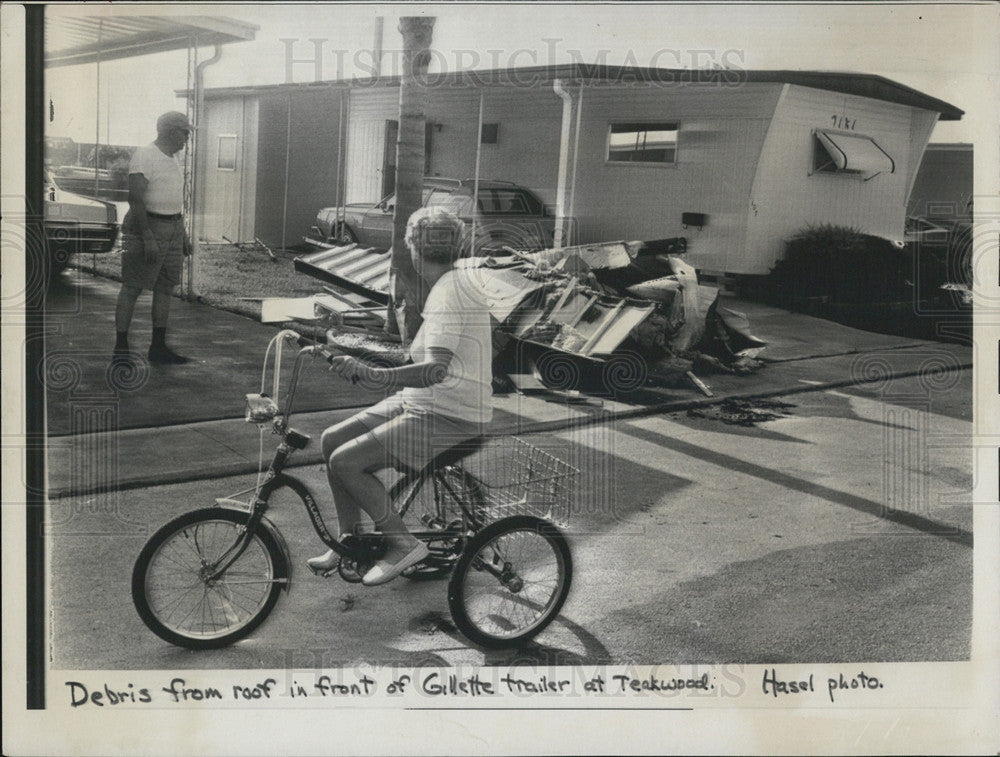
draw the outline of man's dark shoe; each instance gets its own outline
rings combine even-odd
[[[155,364],[185,364],[190,362],[189,358],[179,355],[166,346],[153,346],[149,348],[148,356],[149,362]]]

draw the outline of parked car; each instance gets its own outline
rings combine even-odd
[[[554,232],[554,218],[539,199],[530,191],[513,183],[479,180],[476,220],[476,252],[486,254],[497,251],[506,246],[523,251],[544,249],[551,246]],[[350,204],[342,208],[330,207],[319,210],[314,226],[304,240],[311,245],[322,247],[340,243],[357,243],[362,246],[384,250],[391,247],[395,193],[373,205],[368,203]],[[474,181],[427,177],[424,181],[423,205],[427,207],[444,207],[455,213],[471,228],[473,219],[472,204]],[[342,222],[338,228],[338,215]]]
[[[943,283],[963,284],[972,287],[972,228],[970,207],[968,217],[940,218],[907,217],[903,246],[912,248],[923,270],[934,269],[936,277]]]
[[[949,229],[923,217],[909,216],[905,220],[905,225],[903,245],[917,243],[934,247],[941,246],[947,246],[950,233]]]
[[[81,196],[61,189],[47,175],[45,190],[44,225],[50,277],[65,269],[71,255],[75,253],[106,253],[113,249],[119,230],[117,210],[114,204]]]

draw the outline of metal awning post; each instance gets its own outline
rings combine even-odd
[[[288,190],[290,167],[290,157],[291,141],[290,137],[291,125],[291,93],[289,93],[287,102],[286,125],[285,169],[284,176],[283,202],[281,248],[283,250],[287,248],[286,239],[287,223]]]
[[[339,116],[338,127],[337,160],[335,179],[335,199],[336,215],[333,228],[334,235],[339,239],[342,234],[342,228],[340,220],[341,210],[343,205],[342,192],[343,163],[344,151],[344,94],[341,90],[338,95]]]
[[[207,169],[202,158],[207,154],[208,138],[203,117],[204,113],[204,69],[218,61],[222,54],[222,45],[217,43],[212,57],[199,63],[195,67],[195,147],[193,164],[191,198],[191,254],[188,260],[187,279],[187,295],[189,299],[196,299],[199,295],[196,286],[195,270],[200,259],[200,235],[202,224],[202,214],[198,213],[199,165],[202,171]]]
[[[578,230],[578,225],[575,220],[575,199],[578,157],[583,95],[583,84],[581,83],[578,88],[573,144],[573,153],[567,214],[570,225],[570,230],[567,241],[571,244],[576,242]]]
[[[96,86],[95,109],[95,134],[94,157],[94,197],[97,197],[99,185],[99,176],[98,172],[99,166],[100,126],[100,96],[101,88],[100,83],[101,67],[99,59],[96,66]],[[103,33],[103,19],[100,19],[98,30],[98,43],[100,44]]]
[[[344,160],[341,171],[341,182],[342,186],[341,193],[341,224],[346,223],[347,183],[347,174],[350,163],[350,148],[351,144],[350,137],[350,125],[352,101],[351,90],[345,90],[342,96],[346,98],[344,109],[345,114],[343,140],[344,138]]]
[[[96,200],[99,192],[100,122],[100,116],[101,68],[99,60],[96,67],[96,87],[95,108],[96,112],[95,123],[94,171],[94,188],[93,195]],[[97,273],[96,256],[96,252],[92,252],[92,275],[96,277]],[[100,19],[98,27],[98,44],[100,44],[103,36],[103,19]]]
[[[473,192],[472,205],[472,221],[470,255],[474,257],[476,252],[478,204],[480,168],[481,164],[481,153],[484,105],[484,91],[480,91],[478,114],[478,121],[476,133],[476,151]]]
[[[553,79],[553,91],[562,99],[563,103],[559,152],[559,162],[557,184],[556,215],[554,233],[553,247],[557,249],[565,246],[566,202],[566,192],[568,165],[569,144],[572,110],[572,98],[563,86],[562,79]]]

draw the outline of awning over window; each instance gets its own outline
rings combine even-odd
[[[893,173],[895,165],[891,156],[887,153],[870,137],[858,134],[847,134],[818,130],[815,134],[838,170],[869,174],[886,173]]]

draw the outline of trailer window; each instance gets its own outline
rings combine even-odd
[[[218,136],[218,154],[217,167],[219,170],[236,171],[237,139],[237,135],[233,134],[222,134]]]
[[[650,163],[671,164],[676,162],[678,127],[677,123],[659,122],[661,123],[613,123],[609,125],[609,132],[607,158],[608,162]]]

